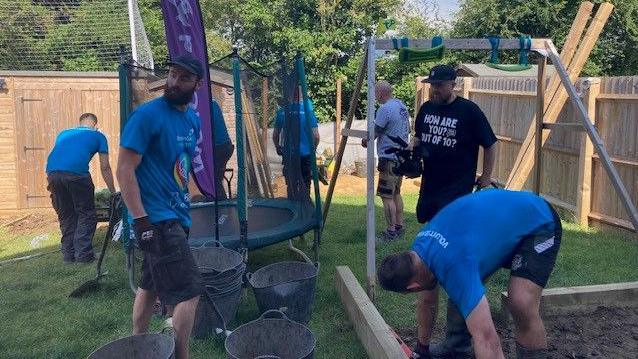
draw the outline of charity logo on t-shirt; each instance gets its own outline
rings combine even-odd
[[[191,160],[189,154],[184,152],[179,155],[175,163],[174,168],[174,176],[175,180],[179,187],[182,191],[186,191],[188,188],[189,175],[191,167]]]

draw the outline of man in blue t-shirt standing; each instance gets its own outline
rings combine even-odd
[[[163,96],[145,103],[132,113],[122,133],[117,175],[121,188],[123,200],[128,208],[137,244],[144,254],[141,279],[133,307],[133,333],[138,334],[147,332],[155,303],[158,297],[162,304],[173,308],[173,324],[176,340],[176,353],[178,358],[188,358],[188,341],[202,288],[202,282],[187,240],[188,232],[191,224],[188,185],[191,168],[191,159],[196,155],[196,144],[201,135],[199,117],[189,105],[195,92],[201,85],[205,72],[202,63],[191,56],[177,56],[170,64],[166,88]]]
[[[214,149],[215,191],[219,199],[227,199],[227,195],[225,191],[223,183],[226,166],[227,163],[232,156],[235,148],[231,140],[226,126],[221,108],[216,100],[211,100],[211,113],[213,125]]]
[[[89,170],[89,163],[95,154],[99,153],[100,168],[102,176],[110,192],[115,193],[113,177],[108,157],[108,146],[106,137],[96,129],[97,123],[97,116],[91,113],[84,113],[79,117],[80,126],[62,131],[56,138],[55,144],[48,157],[46,168],[48,187],[53,205],[58,217],[62,235],[61,244],[61,252],[65,263],[89,263],[95,258],[92,246],[92,240],[96,229],[97,221],[94,199],[94,186]]]
[[[317,120],[312,103],[309,99],[302,102],[298,84],[293,81],[284,88],[284,96],[285,102],[277,111],[272,138],[278,155],[283,157],[283,170],[289,198],[296,200],[309,200],[310,187],[312,178],[311,167],[311,154],[315,151],[320,139]],[[306,106],[309,110],[308,117],[305,112]]]
[[[509,308],[515,324],[517,358],[547,358],[547,341],[546,334],[539,312],[541,293],[546,284],[553,269],[560,245],[562,230],[559,217],[549,203],[532,193],[501,190],[487,190],[461,197],[442,209],[420,232],[413,243],[412,250],[390,255],[383,260],[378,271],[379,282],[383,288],[397,292],[421,292],[417,307],[418,339],[413,358],[432,358],[429,345],[438,305],[438,283],[444,288],[450,299],[458,308],[471,334],[476,358],[498,359],[503,357],[500,341],[493,323],[483,284],[488,277],[502,267],[509,268],[511,272],[508,288]]]

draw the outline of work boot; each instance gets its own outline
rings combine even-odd
[[[441,342],[443,343],[434,344],[430,346],[430,352],[431,358],[436,359],[469,359],[473,358],[472,352],[454,352],[451,348],[447,347],[445,342]]]
[[[540,349],[528,349],[523,347],[518,343],[516,343],[516,359],[546,359],[548,356],[548,351],[546,348]]]
[[[447,306],[446,321],[447,325],[446,330],[446,337],[443,343],[430,346],[430,352],[433,358],[442,358],[459,359],[472,358],[471,336],[467,328],[463,317],[457,307],[448,299]]]

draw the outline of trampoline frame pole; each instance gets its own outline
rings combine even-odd
[[[312,146],[313,150],[310,151],[311,161],[311,166],[315,199],[315,218],[317,222],[317,227],[315,228],[313,248],[314,251],[315,261],[317,261],[320,242],[320,234],[323,226],[322,217],[321,198],[318,177],[318,171],[316,161],[316,150],[314,146],[314,140],[312,130],[309,125],[311,119],[310,114],[311,110],[309,102],[308,92],[308,88],[306,80],[304,59],[300,51],[298,52],[296,58],[296,68],[300,81],[302,93],[305,119],[305,124],[304,129],[309,140],[312,141]]]
[[[118,70],[119,89],[120,101],[120,136],[121,136],[131,111],[131,98],[130,67],[126,62],[123,48],[121,48],[120,63]],[[135,258],[134,256],[135,246],[132,242],[130,236],[130,226],[128,220],[128,211],[126,205],[122,204],[122,222],[123,226],[122,231],[122,236],[126,236],[128,239],[128,249],[125,248],[129,285],[133,293],[137,294],[137,285],[135,279]]]
[[[237,181],[237,208],[240,231],[240,245],[244,248],[248,249],[247,236],[247,189],[245,164],[246,148],[244,143],[245,135],[245,127],[242,116],[241,86],[240,67],[240,61],[236,47],[233,51],[232,60],[234,96],[236,120],[235,120],[238,174]]]

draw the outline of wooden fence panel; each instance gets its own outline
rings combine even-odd
[[[627,77],[601,78],[601,93],[597,101],[597,126],[602,139],[634,203],[638,203],[638,76]],[[592,217],[597,219],[604,218],[611,220],[618,219],[623,226],[631,226],[628,222],[628,217],[620,201],[602,167],[599,160],[594,159],[593,167],[592,200]]]
[[[543,160],[541,191],[550,201],[566,209],[577,211],[579,188],[587,187],[591,188],[591,213],[587,213],[584,217],[624,227],[631,227],[628,217],[614,189],[595,154],[589,175],[580,172],[587,171],[587,166],[579,166],[579,157],[583,143],[583,132],[574,131],[558,128],[552,130],[543,150]],[[634,202],[638,204],[638,76],[595,79],[582,79],[577,82],[577,89],[582,94],[586,106],[593,110],[597,129]],[[457,81],[457,94],[464,93],[484,111],[498,139],[496,160],[493,176],[500,183],[506,182],[536,109],[536,78],[499,78],[485,77]],[[569,123],[580,122],[572,105],[568,102],[558,116],[558,123]],[[427,100],[422,84],[417,81],[417,89],[422,96],[416,99],[418,105]],[[600,81],[600,92],[596,89],[595,99],[588,95],[591,83]],[[535,181],[530,175],[523,188],[532,189]],[[589,207],[581,203],[582,208],[589,212]],[[588,183],[579,183],[579,176]]]
[[[12,78],[5,78],[7,90],[0,90],[0,193],[3,193],[0,197],[0,208],[13,208],[17,206],[18,197],[17,164],[16,142],[14,93],[13,89],[14,81]]]
[[[115,91],[86,90],[81,92],[82,110],[93,113],[98,117],[98,128],[107,138],[109,149],[109,160],[117,187],[117,181],[115,177],[115,173],[117,162],[117,158],[119,151],[120,136],[119,93]],[[90,170],[96,189],[103,188],[107,188],[102,176],[99,163],[99,156],[95,155],[90,164]]]

